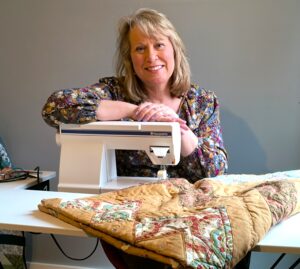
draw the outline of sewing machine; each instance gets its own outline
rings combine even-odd
[[[163,166],[170,165],[176,165],[179,161],[180,157],[181,139],[179,124],[174,122],[166,122],[162,123],[154,122],[129,122],[112,121],[108,122],[97,122],[80,125],[66,124],[62,124],[56,136],[56,143],[61,146],[60,157],[59,178],[58,191],[89,193],[97,193],[119,189],[142,183],[167,178],[167,173]],[[156,178],[130,177],[117,177],[115,150],[145,150],[152,163],[161,167]]]

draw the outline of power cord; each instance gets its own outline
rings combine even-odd
[[[87,256],[83,258],[74,258],[66,254],[65,252],[62,248],[53,234],[50,234],[51,237],[54,241],[56,245],[62,253],[63,255],[69,259],[76,261],[82,261],[87,259],[92,256],[95,252],[98,246],[100,240],[99,239],[98,237],[96,240],[96,244],[94,248],[91,253]]]
[[[25,236],[25,232],[23,231],[22,230],[22,235],[24,239],[24,245],[23,247],[22,254],[23,262],[25,269],[27,269],[26,253],[25,250],[26,243],[25,239],[26,240]]]
[[[99,238],[96,238],[96,244],[94,248],[90,254],[83,258],[76,258],[72,257],[65,253],[65,252],[62,248],[53,234],[50,234],[50,235],[53,240],[55,244],[61,252],[65,257],[71,260],[78,261],[83,261],[91,257],[95,252],[99,244],[100,240]],[[27,269],[27,265],[25,251],[25,244],[24,242],[23,253],[23,260],[25,268],[26,269]],[[42,233],[29,232],[32,234],[37,235]],[[26,233],[22,232],[24,240],[25,240],[25,234]],[[0,265],[0,269],[2,269],[1,267],[1,263]]]

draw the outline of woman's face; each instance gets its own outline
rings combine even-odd
[[[133,65],[134,70],[136,74],[141,80],[145,84],[146,89],[157,90],[161,89],[165,89],[168,85],[169,80],[173,73],[174,69],[175,60],[174,59],[174,50],[169,38],[163,35],[158,34],[154,37],[149,37],[144,34],[138,27],[134,27],[130,32],[129,37],[131,58]]]

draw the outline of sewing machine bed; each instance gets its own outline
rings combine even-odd
[[[300,211],[300,170],[260,175],[230,175],[222,176],[211,179],[204,179],[192,184],[181,178],[160,181],[111,192],[68,200],[59,198],[43,199],[39,205],[40,210],[79,228],[92,235],[101,238],[110,244],[128,253],[139,256],[147,257],[170,265],[174,268],[178,268],[183,265],[192,268],[232,268],[260,241],[273,226]]]

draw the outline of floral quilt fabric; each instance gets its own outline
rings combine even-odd
[[[204,179],[192,184],[185,179],[177,178],[146,184],[112,192],[67,201],[60,199],[48,199],[42,200],[39,206],[40,210],[54,216],[83,229],[87,232],[102,239],[127,253],[152,259],[168,264],[175,268],[210,268],[233,268],[262,238],[271,227],[283,219],[300,211],[300,179],[290,179],[247,183],[225,184],[215,179]]]

